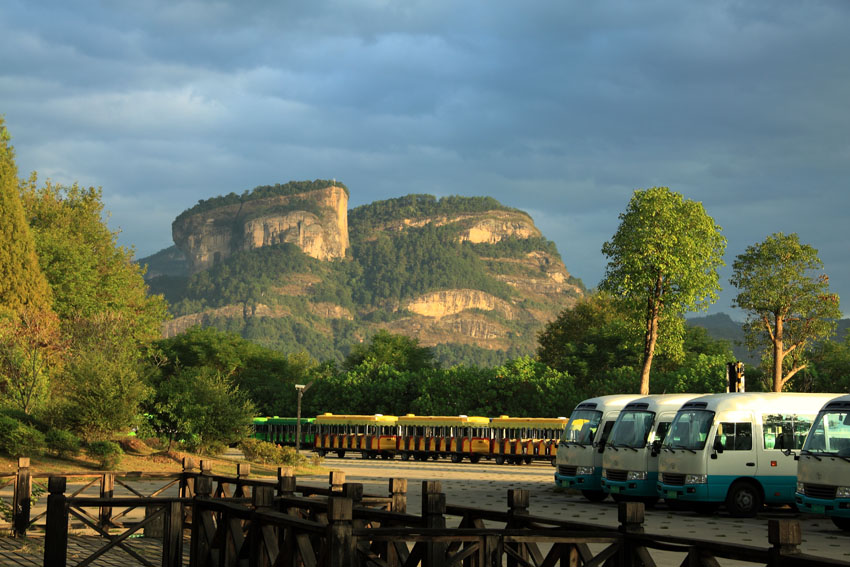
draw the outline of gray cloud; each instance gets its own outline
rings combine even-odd
[[[850,71],[845,62],[850,49],[850,4],[841,0],[778,4],[767,0],[685,3],[669,0],[541,3],[417,1],[405,2],[331,0],[296,4],[254,1],[38,2],[11,0],[0,5],[0,108],[13,135],[21,173],[34,170],[57,181],[102,186],[113,227],[122,229],[121,241],[144,256],[170,244],[170,220],[199,199],[291,179],[338,178],[351,188],[352,206],[414,192],[491,196],[532,213],[546,235],[555,240],[570,271],[594,287],[605,270],[600,245],[612,235],[633,189],[663,184],[704,203],[729,238],[728,263],[747,246],[776,231],[795,232],[819,250],[835,290],[850,298],[850,270],[842,232],[850,158]],[[727,290],[715,310],[727,310],[732,294]]]

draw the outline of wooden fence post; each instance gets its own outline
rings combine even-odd
[[[390,511],[406,514],[407,512],[407,478],[391,478],[389,481],[389,492],[392,499]]]
[[[446,525],[445,517],[446,501],[445,494],[441,492],[441,481],[422,481],[422,514],[426,528],[437,528],[444,529]],[[425,549],[425,553],[422,564],[431,567],[444,567],[447,547],[445,542],[427,542]]]
[[[201,459],[200,462],[200,475],[212,475],[212,464],[209,460]]]
[[[798,520],[785,519],[779,520],[773,519],[768,521],[768,540],[771,545],[770,554],[770,566],[778,566],[782,564],[782,558],[800,553],[799,546],[802,541],[802,536],[800,524]]]
[[[620,502],[618,505],[618,519],[620,523],[618,530],[624,534],[624,541],[619,552],[619,565],[623,567],[631,567],[636,564],[643,564],[638,557],[638,548],[629,536],[635,534],[643,534],[644,530],[643,525],[645,517],[645,506],[643,502]]]
[[[524,527],[525,523],[522,517],[529,514],[528,509],[530,498],[528,490],[522,489],[509,489],[507,494],[508,500],[508,529],[515,529]],[[528,562],[529,556],[527,545],[520,543],[510,544],[517,556],[508,555],[508,567],[515,567],[520,564],[520,559],[524,564]]]
[[[26,533],[29,526],[31,509],[31,490],[32,480],[30,468],[30,458],[20,457],[18,463],[13,500],[13,535],[16,537],[26,537]]]
[[[331,493],[341,493],[343,489],[343,485],[345,482],[345,473],[341,471],[331,471],[329,475],[329,485]]]
[[[250,544],[250,552],[249,564],[253,567],[268,567],[276,562],[279,552],[279,541],[274,535],[275,528],[271,526],[264,526],[256,518],[252,517],[249,530]],[[270,486],[257,486],[252,492],[252,505],[255,510],[271,510],[274,503],[274,489]],[[267,542],[264,536],[264,530],[268,531],[270,536]]]
[[[111,499],[114,495],[114,489],[115,477],[114,473],[103,473],[101,481],[100,497]],[[106,530],[111,526],[112,512],[112,506],[101,506],[99,510],[99,520],[98,524],[102,529]]]
[[[189,457],[183,457],[182,462],[182,472],[180,478],[178,494],[181,498],[191,498],[194,496],[195,472],[195,463],[193,458]],[[184,506],[184,525],[192,525],[192,506]]]
[[[207,476],[200,476],[195,479],[195,493],[191,505],[193,518],[190,549],[190,566],[197,567],[208,564],[210,549],[209,543],[213,537],[215,530],[211,511],[202,509],[202,505],[198,500],[202,498],[210,498],[212,491],[212,479]]]
[[[327,531],[328,567],[354,567],[356,560],[356,541],[353,535],[353,504],[351,499],[337,496],[328,498],[328,526]]]
[[[250,488],[243,483],[244,480],[247,480],[250,475],[251,467],[250,463],[237,463],[236,467],[237,481],[233,496],[236,497],[250,497]]]
[[[359,504],[363,497],[363,493],[364,491],[362,483],[345,483],[343,486],[342,495],[347,498],[351,499],[354,505]]]
[[[65,567],[67,558],[68,521],[69,517],[66,497],[64,493],[66,489],[66,477],[48,477],[48,492],[46,522],[46,529],[44,545],[44,567]]]
[[[183,502],[178,501],[174,501],[164,505],[166,508],[163,523],[164,527],[162,541],[162,567],[178,567],[182,566],[182,553],[184,518]]]

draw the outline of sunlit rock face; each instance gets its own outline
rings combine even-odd
[[[325,189],[302,194],[279,196],[248,201],[201,212],[176,221],[172,225],[173,240],[186,257],[191,274],[201,271],[223,260],[235,252],[283,243],[295,244],[310,256],[322,260],[329,260],[344,257],[349,245],[347,217],[348,195],[341,187],[330,186]],[[298,202],[310,202],[309,210],[299,210]]]

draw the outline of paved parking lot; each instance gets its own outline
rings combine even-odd
[[[324,467],[345,472],[347,481],[364,483],[364,492],[372,494],[386,493],[388,478],[408,478],[408,513],[420,514],[421,480],[440,480],[448,504],[507,511],[507,489],[523,488],[530,492],[530,514],[611,527],[618,525],[616,504],[610,500],[600,503],[590,503],[581,496],[557,490],[554,484],[554,467],[547,463],[538,462],[531,465],[496,465],[490,462],[452,464],[447,460],[432,462],[365,460],[352,456],[341,459],[330,456],[324,459]],[[850,562],[850,534],[837,530],[829,519],[797,514],[789,508],[767,510],[758,518],[746,519],[732,518],[722,510],[713,515],[702,515],[692,512],[668,510],[662,503],[652,510],[647,510],[645,528],[648,533],[668,534],[702,540],[731,542],[762,547],[768,547],[767,520],[771,518],[796,518],[801,521],[803,534],[802,550],[806,553]],[[322,486],[327,484],[327,477],[311,479],[303,477],[298,480]]]

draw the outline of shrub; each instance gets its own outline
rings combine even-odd
[[[66,459],[80,454],[81,450],[81,441],[77,436],[66,430],[56,429],[52,429],[46,434],[45,438],[48,450],[55,455],[60,458]]]
[[[10,417],[4,415],[0,415],[0,453],[4,453],[12,457],[30,457],[43,455],[45,447],[45,437],[41,432]]]
[[[117,443],[110,441],[97,441],[89,444],[86,450],[87,454],[93,459],[97,461],[101,470],[109,470],[117,468],[124,453],[121,448]]]
[[[253,438],[249,438],[239,442],[239,447],[247,460],[265,464],[272,464],[288,466],[302,466],[309,462],[307,458],[298,454],[293,447],[282,447],[272,443]]]

